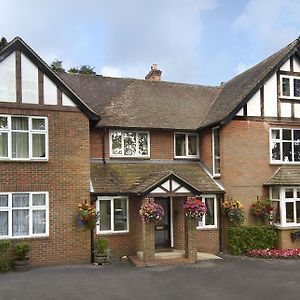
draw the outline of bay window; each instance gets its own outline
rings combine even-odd
[[[198,146],[198,138],[197,134],[185,133],[175,133],[174,139],[176,140],[174,142],[175,146],[175,158],[197,158],[199,149]]]
[[[299,98],[300,100],[300,77],[290,76],[285,75],[281,75],[280,77],[281,95],[282,98],[297,98],[295,99]]]
[[[35,237],[40,237],[48,235],[49,220],[48,215],[48,193],[44,192],[39,192],[25,193],[0,193],[0,238],[12,238]]]
[[[47,118],[43,117],[12,116],[4,115],[0,115],[0,159],[13,160],[43,160],[47,159],[47,133],[48,131]]]
[[[200,221],[198,223],[197,229],[202,229],[217,228],[217,205],[216,196],[214,195],[201,195],[201,198],[205,205],[206,205],[207,211]]]
[[[97,210],[100,216],[97,226],[97,234],[113,233],[117,233],[128,232],[128,197],[116,196],[114,197],[98,197],[96,205]]]
[[[110,132],[110,153],[111,157],[150,157],[150,149],[149,132],[124,131],[114,130]]]

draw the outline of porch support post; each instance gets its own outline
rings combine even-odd
[[[143,259],[145,262],[149,262],[154,261],[155,255],[155,223],[153,222],[147,223],[143,222],[142,229],[142,236],[143,242],[142,240],[143,250]],[[145,201],[149,200],[149,198],[144,198],[143,201]]]
[[[196,262],[197,258],[197,237],[196,232],[197,234],[197,227],[196,229],[197,224],[195,218],[191,218],[185,217],[185,253],[188,260],[192,262]]]

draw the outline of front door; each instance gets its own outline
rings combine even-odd
[[[163,207],[164,211],[164,215],[163,219],[155,224],[155,247],[158,248],[169,248],[170,246],[170,199],[168,198],[155,198],[155,202],[159,204]]]

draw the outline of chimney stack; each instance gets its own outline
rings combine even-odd
[[[162,72],[161,70],[158,70],[158,65],[156,64],[152,64],[151,66],[151,70],[149,72],[145,77],[146,80],[155,81],[159,81],[161,80],[161,76]]]

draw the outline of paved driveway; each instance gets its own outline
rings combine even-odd
[[[202,299],[242,300],[253,299],[257,300],[266,299],[300,299],[300,260],[273,260],[243,259],[235,258],[215,261],[205,261],[194,265],[180,266],[137,268],[125,263],[115,263],[111,265],[96,267],[90,265],[76,266],[66,266],[39,268],[23,273],[12,272],[0,275],[0,299],[42,299],[79,299],[84,300],[99,299],[104,300],[109,299],[128,299],[132,300],[161,299]]]

